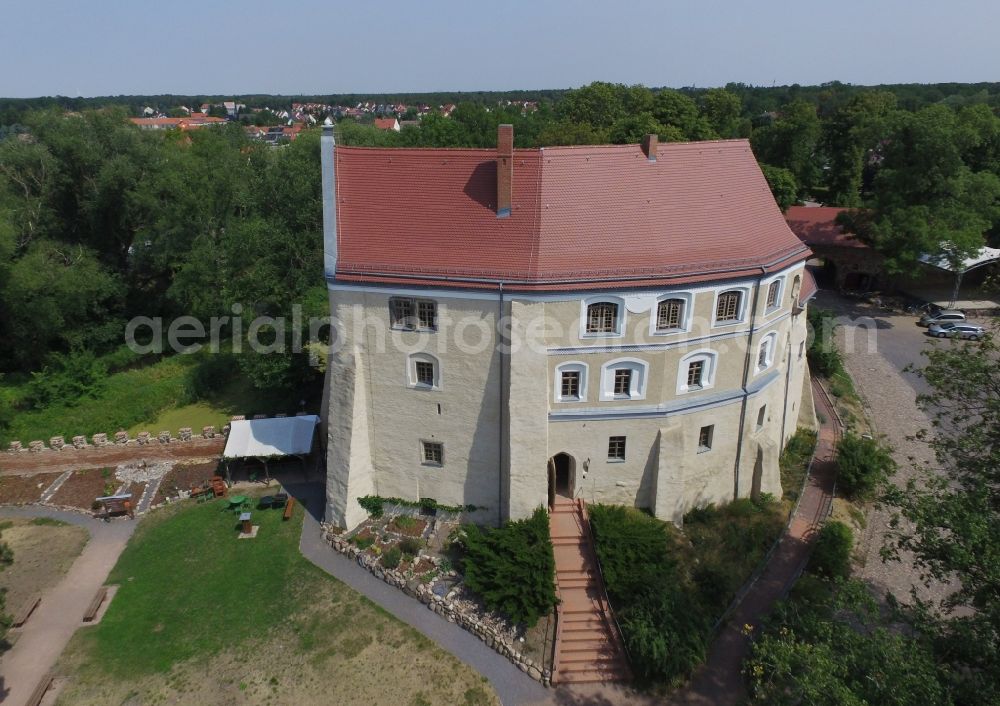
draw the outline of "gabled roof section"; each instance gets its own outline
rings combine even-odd
[[[856,238],[853,234],[845,232],[836,222],[837,215],[850,209],[840,207],[820,206],[791,206],[786,212],[785,217],[792,231],[807,245],[811,246],[840,247],[864,249],[868,246]]]
[[[659,144],[656,162],[648,160],[638,145],[562,147],[514,151],[511,216],[497,219],[496,150],[487,149],[427,149],[337,148],[338,280],[484,287],[502,281],[513,290],[582,289],[728,278],[776,269],[804,259],[809,251],[789,229],[745,140]]]

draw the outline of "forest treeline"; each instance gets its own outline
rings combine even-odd
[[[232,316],[234,304],[243,306],[243,317],[290,315],[292,304],[302,304],[305,314],[324,314],[318,130],[305,130],[295,142],[277,148],[250,140],[239,124],[184,132],[139,130],[127,121],[133,106],[153,101],[195,103],[184,96],[131,99],[46,99],[0,102],[0,300],[0,373],[21,378],[43,370],[48,381],[67,379],[66,385],[36,384],[36,390],[0,407],[0,416],[54,397],[86,393],[88,376],[99,377],[105,369],[92,361],[120,349],[126,322],[135,316]],[[432,114],[397,133],[346,119],[337,124],[340,141],[353,145],[494,146],[499,122],[513,122],[517,146],[638,142],[647,133],[658,133],[663,141],[748,138],[782,208],[802,199],[860,208],[853,216],[855,230],[887,254],[889,267],[905,272],[920,253],[945,250],[957,257],[996,237],[1000,216],[1000,84],[908,86],[871,89],[842,84],[761,88],[732,84],[725,89],[673,90],[599,83],[568,91],[465,94],[419,94],[422,101],[459,100],[450,117]],[[230,367],[260,389],[316,384],[304,353],[241,354]],[[537,111],[496,105],[500,97],[540,100]],[[356,97],[320,96],[327,103]],[[404,100],[418,97],[399,94],[385,98]]]

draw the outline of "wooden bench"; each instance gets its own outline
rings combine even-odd
[[[294,505],[294,497],[289,497],[285,505],[283,516],[283,520],[288,520],[292,517]]]
[[[92,622],[95,618],[107,595],[108,589],[106,586],[102,586],[96,593],[83,617],[83,622]]]
[[[18,612],[14,615],[12,623],[13,627],[21,627],[29,618],[41,601],[41,594],[34,594],[24,603]]]
[[[44,675],[35,688],[28,700],[25,702],[26,706],[38,706],[52,685],[56,675],[52,672],[49,672]]]

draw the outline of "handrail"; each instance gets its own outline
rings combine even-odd
[[[599,557],[596,548],[596,542],[584,499],[579,497],[576,501],[589,537],[594,558],[600,578],[601,591],[599,599],[602,604],[602,614],[605,620],[609,614],[614,625],[607,626],[613,630],[616,641],[624,653],[630,678],[631,672],[632,659],[620,625],[610,604],[610,600],[607,594],[605,580]]]
[[[556,626],[552,649],[553,654],[550,679],[550,683],[556,683],[559,664],[559,647],[563,625],[562,614],[563,609],[561,596],[558,584],[558,576],[556,576],[555,585],[555,590],[557,601],[555,608],[555,612]]]

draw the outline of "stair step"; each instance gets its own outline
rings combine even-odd
[[[602,630],[606,627],[604,621],[597,614],[576,614],[572,617],[563,615],[562,624],[563,633],[570,632],[592,630]]]
[[[584,649],[568,651],[560,648],[559,655],[560,670],[584,663],[593,666],[609,665],[618,667],[621,663],[621,659],[610,645],[606,644],[599,649]]]
[[[596,588],[597,584],[595,579],[586,577],[581,578],[560,578],[557,583],[561,591],[575,588],[587,588],[592,586]]]
[[[557,684],[572,683],[598,683],[624,681],[628,679],[627,674],[624,669],[586,669],[575,671],[563,671],[561,668],[553,682]]]
[[[581,650],[607,650],[608,644],[603,633],[587,634],[583,634],[578,632],[564,635],[560,645],[560,654]]]

